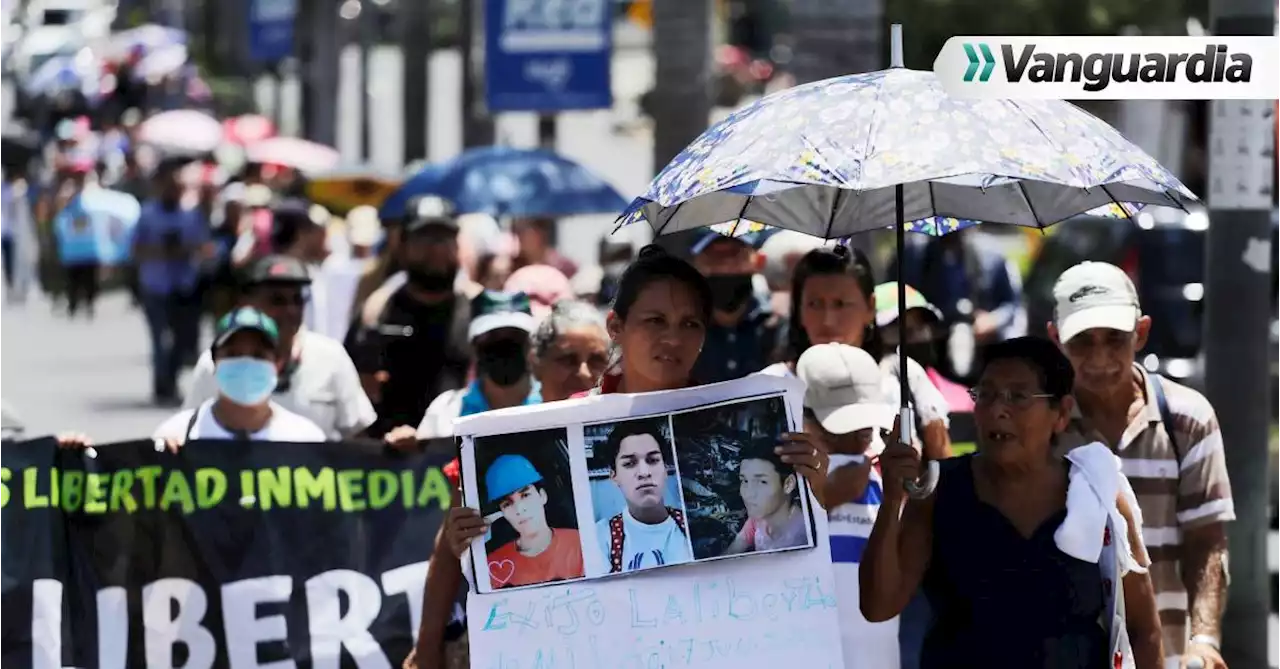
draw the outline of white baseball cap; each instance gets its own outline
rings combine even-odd
[[[1105,328],[1132,333],[1141,314],[1137,291],[1129,276],[1118,267],[1104,262],[1085,261],[1070,268],[1060,275],[1052,290],[1055,303],[1054,317],[1060,342],[1066,343],[1086,329]]]
[[[796,374],[805,384],[804,406],[812,411],[825,431],[834,434],[845,434],[872,427],[888,430],[892,428],[896,412],[885,393],[883,376],[879,366],[869,353],[859,348],[840,344],[821,344],[809,347],[797,361]]]

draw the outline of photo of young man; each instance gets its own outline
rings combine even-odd
[[[593,446],[593,461],[608,467],[608,478],[625,501],[622,511],[598,519],[596,531],[601,552],[610,573],[622,573],[691,561],[692,557],[683,510],[669,505],[668,469],[671,465],[670,442],[662,429],[666,418],[634,420],[616,423],[603,441]],[[600,507],[604,496],[593,491],[593,502]]]
[[[584,577],[582,548],[574,516],[571,485],[545,476],[533,462],[531,454],[508,453],[498,455],[481,470],[483,499],[486,513],[491,519],[486,549],[487,568],[492,589],[524,586]],[[542,460],[550,457],[543,451]],[[512,435],[503,435],[502,439],[510,439]],[[567,473],[567,461],[562,469]]]
[[[813,546],[811,512],[807,500],[807,488],[794,466],[784,462],[777,449],[790,425],[785,403],[781,397],[768,397],[713,405],[672,414],[671,423],[677,450],[684,507],[688,510],[692,551],[695,560],[808,547]]]
[[[774,440],[758,440],[745,450],[738,468],[739,490],[748,516],[724,555],[730,555],[758,551],[762,552],[800,547],[809,545],[808,520],[797,495],[797,475],[793,467],[784,464],[776,452]]]

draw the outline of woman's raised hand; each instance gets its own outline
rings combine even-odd
[[[804,432],[795,432],[781,434],[780,443],[774,450],[781,458],[783,462],[794,467],[797,472],[806,479],[819,503],[825,509],[825,491],[829,460],[828,448],[820,438]]]
[[[452,507],[446,518],[446,536],[448,544],[455,557],[460,558],[471,544],[475,538],[482,536],[487,532],[487,523],[477,510],[469,507]]]

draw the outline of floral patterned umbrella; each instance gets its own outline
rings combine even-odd
[[[1181,206],[1196,199],[1173,175],[1103,121],[1065,101],[969,99],[951,98],[932,73],[897,68],[836,78],[787,89],[761,99],[709,128],[657,175],[644,195],[634,200],[619,220],[624,224],[646,219],[659,235],[742,218],[827,238],[838,238],[907,221],[920,232],[945,233],[957,224],[946,218],[1044,227],[1080,213],[1115,203]],[[901,215],[895,209],[899,189],[902,195]]]
[[[933,73],[901,68],[901,28],[895,24],[892,36],[893,68],[810,83],[774,93],[734,113],[704,132],[657,175],[644,195],[634,200],[618,219],[619,226],[644,220],[660,235],[719,224],[732,236],[741,223],[770,225],[833,240],[876,229],[895,228],[900,254],[907,229],[939,236],[980,221],[1042,228],[1084,212],[1119,204],[1127,212],[1140,205],[1183,206],[1197,198],[1167,170],[1105,122],[1065,101],[952,98]],[[910,444],[912,424],[905,355],[900,357],[902,440]],[[937,482],[938,464],[931,461],[922,479],[903,482],[912,497],[928,496]],[[905,304],[905,284],[900,282],[899,304]]]

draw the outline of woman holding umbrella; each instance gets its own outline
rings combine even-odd
[[[978,385],[972,390],[979,445],[978,453],[944,461],[936,494],[909,502],[902,486],[885,486],[883,503],[866,546],[860,572],[860,609],[869,621],[885,621],[900,613],[921,585],[937,614],[926,635],[921,667],[992,667],[1098,669],[1123,666],[1150,669],[1163,667],[1162,637],[1135,498],[1110,449],[1098,443],[1076,448],[1064,458],[1054,455],[1054,443],[1072,415],[1073,368],[1063,353],[1047,338],[1021,337],[986,347]],[[920,474],[920,455],[895,439],[880,457],[884,480],[912,480]]]

